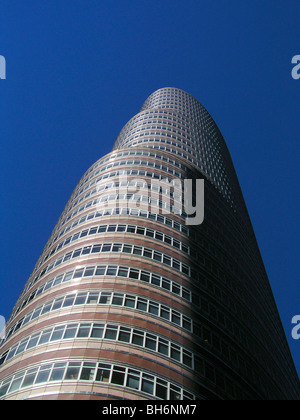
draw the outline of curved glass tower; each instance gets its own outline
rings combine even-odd
[[[0,399],[33,399],[176,400],[299,399],[299,382],[231,158],[221,133],[205,108],[189,94],[179,89],[165,88],[153,93],[145,102],[140,112],[127,123],[118,137],[111,153],[97,161],[82,177],[69,200],[15,306],[6,326],[7,336],[0,348]],[[196,180],[204,180],[205,217],[193,224],[191,207],[203,202],[202,182],[196,190]],[[193,194],[185,189],[185,180],[194,180]]]

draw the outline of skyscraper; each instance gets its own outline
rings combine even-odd
[[[135,399],[187,400],[202,399],[299,399],[299,382],[231,158],[221,133],[205,108],[193,97],[180,89],[164,88],[153,93],[145,102],[140,112],[127,123],[119,135],[111,153],[97,161],[81,178],[56,225],[7,322],[7,336],[0,348],[0,399]],[[202,196],[196,188],[196,180],[205,180],[205,219],[193,224],[191,208]],[[183,186],[185,180],[194,180],[192,197]]]

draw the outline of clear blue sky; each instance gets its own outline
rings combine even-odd
[[[0,314],[7,318],[75,185],[91,164],[110,150],[121,128],[140,108],[147,96],[160,87],[173,86],[186,90],[203,103],[216,121],[226,140],[234,162],[296,365],[300,373],[300,342],[291,340],[291,317],[300,314],[299,289],[299,150],[300,80],[296,81],[291,78],[292,57],[300,53],[300,3],[296,0],[158,0],[69,0],[2,0],[0,14],[0,54],[7,59],[7,81],[0,80],[1,144],[1,241]]]

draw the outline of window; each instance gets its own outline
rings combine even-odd
[[[110,374],[110,365],[103,364],[99,364],[99,368],[98,368],[96,377],[96,381],[108,383],[109,382]]]
[[[93,276],[94,274],[95,268],[93,265],[92,267],[88,267],[85,269],[84,276],[85,277]]]
[[[123,386],[124,385],[125,375],[125,368],[117,367],[115,367],[113,371],[112,376],[111,382],[112,384],[121,385]]]
[[[104,329],[104,325],[100,324],[94,324],[93,329],[92,327],[91,337],[94,338],[103,338]]]
[[[63,338],[66,339],[74,338],[76,334],[77,330],[77,326],[79,326],[76,324],[71,324],[68,326],[67,327]]]
[[[118,327],[110,325],[108,325],[106,330],[105,339],[116,340],[118,329]]]
[[[61,339],[64,331],[64,328],[66,327],[62,326],[57,326],[59,327],[55,327],[51,337],[51,342],[56,341]]]
[[[131,334],[131,330],[127,328],[123,327],[121,327],[118,339],[119,341],[129,343],[130,341]]]
[[[95,365],[96,364],[87,362],[83,364],[83,366],[82,371],[80,376],[80,380],[92,381],[94,379],[95,371]]]
[[[55,363],[50,377],[50,381],[58,381],[62,380],[65,370],[66,364],[64,363]]]
[[[124,267],[120,267],[118,272],[118,276],[120,277],[124,277],[127,278],[128,276],[128,268]]]
[[[50,363],[49,365],[45,365],[41,367],[38,374],[35,382],[36,384],[46,382],[48,381],[49,376],[51,368],[51,367]]]
[[[167,386],[168,386],[167,382],[157,379],[156,392],[156,396],[161,399],[166,400],[168,396],[168,390]]]
[[[70,362],[66,372],[65,378],[63,379],[68,380],[77,380],[78,378],[80,367],[81,364],[76,362]]]
[[[127,382],[126,386],[130,388],[138,390],[140,385],[140,379],[139,372],[133,370],[129,370],[129,373],[127,378]]]
[[[139,346],[143,346],[144,342],[144,334],[141,332],[137,330],[135,330],[133,331],[132,344],[134,344]]]
[[[78,331],[77,336],[77,338],[85,338],[89,336],[90,330],[90,324],[81,324]]]

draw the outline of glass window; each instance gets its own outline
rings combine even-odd
[[[146,334],[146,341],[145,346],[146,348],[151,350],[156,351],[157,344],[157,340],[156,337],[150,334]]]
[[[144,257],[152,259],[152,250],[145,248],[143,254]]]
[[[18,390],[20,387],[23,377],[24,376],[18,377],[17,377],[12,381],[9,391],[10,393]]]
[[[55,327],[51,337],[51,341],[50,339],[51,343],[52,341],[56,341],[61,339],[65,328],[65,326],[57,326],[59,327]]]
[[[62,380],[65,371],[66,363],[55,363],[49,381],[58,381]]]
[[[157,240],[163,241],[163,234],[159,232],[156,232],[155,237]]]
[[[145,233],[145,228],[139,227],[137,227],[137,229],[136,233],[140,235],[144,235]]]
[[[134,246],[133,250],[133,254],[136,255],[137,255],[141,256],[142,254],[142,247],[138,246]]]
[[[80,236],[81,238],[87,236],[88,234],[88,230],[84,230],[84,232],[83,230]]]
[[[167,356],[169,356],[169,343],[167,341],[160,339],[159,338],[158,352]]]
[[[162,256],[162,254],[160,252],[154,251],[154,255],[153,259],[159,262],[161,262]]]
[[[132,344],[134,344],[139,346],[143,346],[144,342],[144,333],[142,333],[136,330],[133,331]]]
[[[132,252],[132,245],[124,245],[123,249],[123,253],[127,253],[131,254]]]
[[[162,306],[161,308],[161,312],[160,314],[161,318],[163,318],[167,320],[170,320],[170,309],[166,307]]]
[[[101,276],[105,275],[106,270],[106,266],[99,266],[96,268],[96,272],[95,275],[97,276]]]
[[[171,258],[165,255],[163,257],[163,263],[169,266],[171,266]]]
[[[87,292],[80,292],[82,293],[78,293],[78,294],[75,301],[74,305],[81,305],[85,303],[87,295]]]
[[[44,331],[41,336],[38,344],[39,345],[47,343],[49,341],[52,330],[53,329],[49,329],[45,331]]]
[[[80,256],[81,252],[81,248],[76,250],[75,250],[73,254],[72,258],[76,258],[76,257]]]
[[[120,267],[118,272],[118,276],[127,278],[128,276],[128,271],[129,269],[125,267]]]
[[[124,385],[125,373],[125,369],[123,368],[118,367],[118,368],[115,367],[113,371],[111,382],[112,384],[121,385],[123,386]]]
[[[106,329],[105,338],[105,339],[116,340],[117,335],[118,331],[118,327],[116,326],[108,325]]]
[[[67,296],[63,304],[63,307],[68,307],[73,305],[75,299],[75,295],[70,295],[72,296]]]
[[[113,305],[117,305],[121,306],[123,305],[124,295],[120,294],[114,293],[112,303]]]
[[[181,392],[180,388],[177,387],[173,385],[171,385],[170,394],[170,400],[181,400]]]
[[[91,228],[89,232],[89,235],[92,235],[97,233],[98,229],[97,227],[93,227],[95,228]]]
[[[181,315],[175,311],[173,309],[172,314],[172,322],[180,326],[181,324]]]
[[[156,396],[161,399],[166,400],[168,396],[168,390],[167,386],[168,386],[166,382],[161,380],[157,379],[156,392]]]
[[[96,367],[95,363],[85,362],[83,365],[82,371],[80,376],[80,380],[92,381],[94,378]]]
[[[112,250],[112,252],[121,252],[122,250],[122,244],[114,244]]]
[[[147,306],[148,303],[146,299],[138,298],[137,309],[139,309],[139,310],[147,312],[147,308],[148,304]]]
[[[33,335],[29,341],[27,346],[27,350],[28,349],[32,348],[36,346],[39,338],[39,333],[34,335]]]
[[[139,271],[134,269],[130,269],[129,276],[129,278],[134,279],[138,279],[139,277]]]
[[[159,314],[159,305],[155,303],[150,302],[149,307],[149,312],[154,315],[158,316]]]
[[[111,252],[111,250],[112,244],[104,244],[102,248],[102,252]]]
[[[83,272],[85,270],[82,268],[83,269],[79,269],[75,270],[75,272],[73,278],[79,278],[83,276]]]
[[[153,380],[143,379],[142,382],[142,391],[148,394],[153,395],[154,393],[154,381],[153,383],[154,377]]]
[[[16,355],[23,352],[25,348],[27,343],[27,339],[26,339],[22,341],[18,347],[17,352],[16,350]]]
[[[85,338],[89,336],[91,326],[89,325],[91,324],[80,324],[80,326],[77,334],[77,338]]]
[[[171,346],[171,358],[175,360],[180,362],[181,360],[181,351],[180,347],[173,344]]]
[[[94,324],[93,328],[92,329],[91,337],[94,338],[102,338],[103,336],[104,329],[104,325],[100,324]]]
[[[31,386],[34,382],[36,375],[37,371],[36,367],[35,369],[32,369],[28,370],[25,376],[24,380],[22,384],[22,388],[24,387]]]
[[[135,297],[130,296],[126,296],[125,303],[125,305],[126,307],[135,308],[135,304],[136,300]]]
[[[51,368],[51,365],[46,365],[41,367],[36,379],[35,384],[46,382],[48,381],[49,376]]]
[[[107,272],[106,275],[109,276],[116,276],[117,274],[117,267],[112,266],[108,266]]]
[[[116,230],[116,225],[110,225],[107,230],[107,232],[115,232]]]
[[[99,368],[98,368],[96,377],[96,381],[108,383],[109,382],[110,374],[110,369],[111,367],[109,365],[99,364]]]
[[[137,376],[136,376],[129,374],[127,379],[127,383],[126,386],[133,389],[139,390],[140,380],[141,379]]]
[[[78,378],[80,367],[81,364],[76,362],[70,362],[66,372],[65,378],[63,379],[68,380],[77,380]]]
[[[92,267],[88,267],[85,269],[84,276],[85,277],[93,276],[94,275],[95,267],[96,266],[90,266]]]
[[[127,328],[123,327],[121,327],[118,339],[119,341],[129,343],[130,341],[131,334],[131,330]]]
[[[73,337],[75,337],[78,325],[79,324],[71,324],[67,326],[63,339],[75,338]]]
[[[102,291],[101,296],[99,302],[101,304],[110,304],[111,300],[111,295],[113,294],[109,293],[103,293]]]
[[[101,250],[102,245],[98,244],[96,245],[94,245],[92,249],[91,253],[99,253]]]
[[[97,304],[98,302],[99,294],[97,293],[89,292],[88,298],[86,303],[89,304]]]
[[[150,282],[150,273],[148,273],[144,271],[142,271],[141,276],[141,280],[148,283]]]

